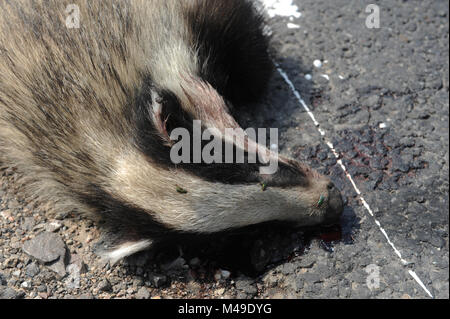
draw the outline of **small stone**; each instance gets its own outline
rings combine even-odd
[[[137,267],[136,270],[136,275],[141,276],[143,275],[145,271],[144,270],[142,267]]]
[[[323,64],[322,63],[320,60],[315,60],[313,63],[313,65],[317,68],[321,68]]]
[[[315,260],[311,258],[305,257],[299,261],[299,267],[302,268],[310,268],[315,264]]]
[[[148,299],[150,298],[150,294],[147,288],[145,287],[141,287],[138,291],[136,295],[136,299]]]
[[[70,260],[70,264],[72,265],[76,265],[77,268],[80,274],[86,273],[88,271],[87,266],[84,262],[82,258],[78,255],[76,254],[72,254]]]
[[[3,286],[7,284],[7,281],[5,276],[1,273],[0,274],[0,286]]]
[[[166,284],[167,282],[167,277],[164,275],[154,275],[152,279],[152,281],[153,285],[157,288],[159,288]]]
[[[304,284],[304,280],[301,278],[295,278],[295,280],[293,282],[293,288],[296,292],[300,292],[303,288]]]
[[[5,260],[4,263],[5,268],[15,268],[18,263],[19,260],[18,259],[16,256],[12,256],[14,257],[10,257]]]
[[[257,291],[257,289],[252,283],[250,280],[248,280],[242,279],[244,280],[240,280],[236,281],[236,288],[241,291],[252,297],[256,295]]]
[[[318,156],[319,160],[323,161],[328,158],[328,153],[325,151],[321,151],[323,152],[318,153],[317,158]]]
[[[32,230],[35,224],[35,221],[33,217],[26,217],[25,216],[24,221],[21,226],[23,230],[28,231]]]
[[[274,274],[273,272],[269,272],[264,276],[263,281],[264,283],[267,287],[272,288],[278,286],[280,280],[281,274]]]
[[[33,231],[38,231],[42,229],[45,229],[46,225],[47,224],[41,223],[33,227]]]
[[[287,263],[282,266],[281,271],[284,275],[289,275],[294,273],[296,268],[296,265],[292,263]]]
[[[405,138],[400,139],[400,144],[405,147],[408,147],[409,148],[414,146],[415,144],[415,142],[413,138],[407,137],[403,137]]]
[[[306,80],[311,81],[312,79],[312,75],[310,74],[306,74],[305,77]]]
[[[133,280],[133,286],[136,287],[140,287],[144,285],[144,280],[141,278],[137,278]]]
[[[60,221],[56,221],[48,224],[46,224],[45,229],[48,232],[56,232],[62,227],[62,223],[58,222]]]
[[[4,287],[0,287],[0,299],[21,299],[25,297],[25,293],[22,291],[17,291],[11,288],[7,287],[3,288]]]
[[[97,287],[100,292],[110,292],[112,291],[112,287],[109,281],[105,279],[99,283]]]
[[[36,265],[38,264],[34,262],[30,264],[25,268],[25,274],[30,277],[33,277],[37,275],[40,271],[39,265]]]
[[[317,273],[311,272],[306,272],[303,276],[304,281],[308,283],[309,284],[320,282],[322,281],[322,280],[321,276]]]
[[[46,263],[54,262],[65,255],[66,249],[64,243],[61,238],[57,235],[49,232],[43,232],[33,239],[26,242],[23,246],[24,252],[41,262]]]
[[[12,214],[10,210],[5,210],[1,212],[0,215],[4,219],[9,222],[13,221],[14,220],[12,216]]]
[[[226,279],[225,280],[229,278],[230,278],[231,274],[230,272],[226,270],[222,270],[221,273],[221,275],[222,279]]]
[[[66,276],[65,263],[65,259],[66,249],[65,245],[60,236],[56,234],[48,232],[43,232],[34,238],[26,242],[23,246],[23,251],[40,262],[44,263],[47,267],[55,272],[62,277]]]
[[[66,275],[67,274],[65,265],[63,259],[61,259],[56,262],[46,265],[48,268],[56,273],[61,277],[65,277]]]
[[[42,284],[43,285],[38,286],[37,289],[38,292],[45,292],[47,291],[47,287],[46,286]]]
[[[373,95],[364,100],[364,104],[369,107],[374,108],[376,108],[378,106],[380,101],[380,97],[377,95]]]
[[[172,262],[167,264],[163,266],[163,269],[167,271],[168,270],[176,270],[185,268],[186,261],[182,257],[178,257],[177,259]]]
[[[21,284],[21,288],[23,288],[27,290],[31,289],[31,287],[32,287],[30,282],[25,281]]]
[[[38,296],[43,299],[48,299],[49,296],[48,293],[44,292],[40,292],[39,291]]]
[[[217,294],[215,295],[223,295],[225,291],[225,288],[221,288],[217,289],[215,293]]]
[[[74,264],[70,264],[67,268],[69,275],[65,282],[67,288],[70,289],[76,289],[80,288],[80,269],[78,265]]]
[[[406,173],[410,170],[410,166],[411,167],[409,162],[403,160],[403,158],[399,156],[393,156],[392,161],[392,167],[393,171],[400,171],[404,173]]]

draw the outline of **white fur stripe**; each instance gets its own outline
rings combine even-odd
[[[135,253],[143,250],[148,248],[152,244],[152,240],[142,240],[135,242],[127,242],[119,246],[115,249],[111,251],[107,252],[101,254],[101,258],[109,261],[111,265],[113,265],[122,259]]]

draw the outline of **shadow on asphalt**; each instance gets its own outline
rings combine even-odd
[[[188,281],[193,279],[200,282],[214,282],[218,280],[214,277],[218,270],[228,270],[233,278],[243,275],[252,278],[256,278],[282,264],[301,259],[308,251],[314,242],[322,249],[333,255],[335,245],[349,245],[353,244],[352,234],[359,229],[359,224],[352,208],[347,206],[344,211],[340,224],[327,227],[295,228],[279,223],[269,223],[252,226],[232,231],[211,235],[192,236],[156,244],[151,250],[128,257],[125,261],[125,267],[128,273],[137,277],[143,277],[137,269],[142,266],[155,272],[175,277],[180,281]],[[190,265],[188,277],[182,267],[184,262]],[[176,264],[181,258],[182,264]]]

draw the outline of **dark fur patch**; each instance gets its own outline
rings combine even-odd
[[[137,146],[150,160],[164,169],[168,167],[175,167],[170,158],[170,147],[168,147],[158,133],[149,115],[148,111],[151,106],[152,97],[151,92],[156,89],[151,80],[147,78],[144,82],[143,86],[137,95],[134,104],[131,108],[127,108],[126,118],[130,119],[135,129],[134,138]],[[253,183],[258,182],[257,172],[260,166],[256,164],[248,164],[248,154],[244,153],[246,164],[220,164],[216,163],[208,164],[203,163],[195,164],[185,163],[177,164],[176,167],[209,181],[233,184],[238,183]],[[190,145],[193,145],[193,120],[192,116],[183,110],[178,100],[172,93],[165,91],[160,91],[159,94],[162,98],[162,119],[167,120],[166,124],[169,134],[173,129],[182,127],[188,130],[191,138]],[[210,141],[202,141],[202,149],[206,144]],[[192,163],[194,158],[191,152],[190,158]],[[225,142],[223,142],[223,149],[225,149]],[[203,127],[202,132],[206,129]]]
[[[194,37],[193,47],[198,47],[200,55],[200,64],[202,68],[202,77],[234,104],[238,105],[244,103],[256,100],[264,93],[272,71],[273,65],[268,55],[268,40],[263,34],[263,18],[254,8],[252,2],[245,0],[195,0],[191,9],[187,14],[187,22]]]
[[[137,146],[152,162],[164,169],[168,167],[176,167],[208,181],[230,184],[240,184],[266,182],[268,186],[285,187],[299,185],[305,186],[307,182],[306,174],[296,166],[280,163],[278,172],[269,178],[260,176],[259,170],[263,163],[249,163],[249,153],[244,151],[244,163],[225,163],[225,151],[222,155],[222,163],[193,163],[193,154],[190,154],[191,163],[173,164],[170,157],[170,149],[158,133],[149,114],[152,99],[151,92],[158,89],[148,77],[144,82],[143,86],[135,98],[134,105],[126,109],[125,117],[132,122],[132,126],[135,127],[134,139]],[[190,145],[193,145],[193,118],[181,108],[179,101],[172,93],[165,91],[159,91],[162,101],[162,119],[167,120],[166,125],[169,133],[176,128],[182,127],[188,130],[191,137]],[[226,142],[222,141],[222,150],[226,149]],[[210,141],[202,141],[202,150],[205,145]],[[237,150],[233,145],[234,156]]]
[[[99,214],[100,225],[106,233],[114,234],[114,237],[118,237],[120,242],[135,241],[145,238],[150,238],[156,240],[174,236],[182,233],[169,228],[155,220],[149,213],[113,197],[98,186],[90,184],[88,195],[80,193],[76,195],[85,203],[92,206],[97,207]]]

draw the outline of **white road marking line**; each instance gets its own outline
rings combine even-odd
[[[290,29],[299,29],[300,27],[299,25],[291,23],[287,23],[287,27]]]
[[[303,107],[314,123],[314,124],[330,149],[338,161],[337,162],[345,174],[348,179],[349,179],[361,202],[368,212],[374,219],[376,224],[381,232],[385,237],[388,243],[393,249],[395,253],[400,259],[403,265],[411,264],[403,258],[400,252],[391,241],[389,237],[379,221],[375,218],[372,210],[362,195],[356,184],[343,163],[339,158],[339,155],[331,142],[327,141],[325,131],[320,128],[320,125],[307,105],[284,70],[275,62],[274,63],[278,71],[288,85],[295,96],[299,102]],[[425,286],[421,280],[414,271],[410,270],[409,269],[409,273],[413,278],[424,290],[432,299],[434,297],[430,292]]]
[[[433,298],[432,294],[429,291],[425,286],[421,280],[414,271],[410,270],[409,271],[410,274],[419,284],[427,293],[431,298]]]
[[[294,4],[292,0],[259,0],[264,6],[268,15],[272,18],[276,16],[280,16],[300,18],[302,14],[298,10],[298,6]]]

